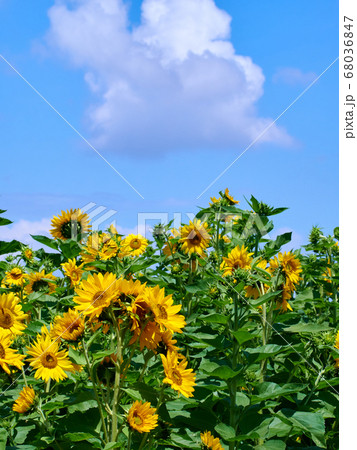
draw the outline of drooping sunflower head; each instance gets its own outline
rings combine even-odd
[[[223,447],[221,446],[219,438],[215,438],[211,433],[210,431],[204,431],[206,432],[200,434],[201,439],[203,448],[203,450],[223,450]]]
[[[87,280],[82,280],[79,286],[75,288],[76,295],[73,299],[76,304],[75,309],[86,316],[90,316],[90,320],[94,317],[98,317],[102,312],[106,308],[118,297],[118,286],[117,288],[118,281],[113,273],[107,273],[103,274],[97,273],[88,276]]]
[[[24,321],[27,317],[27,315],[23,313],[21,305],[20,300],[14,293],[10,292],[11,293],[5,293],[0,295],[0,330],[4,332],[5,334],[16,335],[22,334],[24,329],[26,328]]]
[[[25,292],[28,294],[35,292],[40,292],[44,293],[49,294],[55,291],[56,287],[55,280],[56,282],[56,277],[50,273],[45,274],[45,269],[40,272],[32,273],[29,276],[29,282],[25,288]]]
[[[179,359],[179,354],[175,352],[169,351],[166,356],[162,354],[160,355],[162,360],[166,377],[164,378],[163,382],[171,385],[172,388],[186,397],[192,397],[194,389],[193,386],[195,386],[195,374],[192,369],[186,369],[188,363],[184,357],[180,362]]]
[[[75,258],[71,259],[70,259],[65,263],[60,264],[63,268],[65,275],[70,278],[71,282],[71,286],[75,286],[78,285],[81,279],[82,273],[83,275],[84,270],[82,269],[84,264],[79,264],[81,265],[77,266]]]
[[[27,358],[30,364],[36,371],[34,375],[36,379],[40,378],[46,382],[50,379],[53,379],[57,381],[67,378],[68,376],[66,372],[73,372],[75,369],[68,356],[68,352],[63,350],[59,350],[59,343],[51,339],[49,335],[44,334],[37,336],[37,339],[33,345],[27,349],[27,353],[31,356]]]
[[[151,407],[151,403],[147,402],[135,401],[131,407],[128,414],[128,420],[129,426],[140,433],[146,433],[152,430],[157,427],[158,415],[154,413],[156,413],[156,408]]]
[[[226,188],[222,197],[223,198],[227,201],[229,205],[234,205],[239,203],[240,202],[236,200],[229,194],[229,190],[230,189]]]
[[[13,405],[12,410],[21,414],[23,414],[29,410],[33,404],[35,399],[35,392],[33,388],[31,387],[25,386],[20,393],[19,396]]]
[[[223,257],[223,261],[221,264],[220,269],[223,270],[223,276],[233,275],[236,269],[241,268],[239,269],[249,270],[253,261],[252,257],[253,253],[248,251],[248,248],[243,245],[241,247],[239,246],[235,247],[228,255],[228,257]]]
[[[208,246],[210,241],[210,237],[209,233],[208,224],[197,219],[194,219],[194,222],[190,221],[189,224],[181,228],[181,237],[179,241],[182,245],[182,249],[184,252],[189,254],[196,253],[199,255],[203,255],[204,251]]]
[[[10,285],[18,286],[22,286],[25,282],[28,277],[28,275],[24,272],[22,268],[18,267],[13,267],[13,268],[5,273],[5,282],[9,284]]]
[[[57,216],[54,216],[51,222],[53,228],[49,231],[54,238],[65,240],[70,239],[81,239],[85,233],[90,230],[89,219],[89,215],[82,213],[80,209],[71,209],[66,211],[61,211],[61,215]]]
[[[129,234],[122,242],[122,251],[124,255],[134,256],[138,256],[144,253],[148,245],[148,240],[141,235],[140,234],[136,235],[132,234]]]
[[[70,341],[77,341],[82,335],[84,331],[85,326],[84,321],[81,315],[77,311],[70,309],[61,316],[56,316],[50,332],[50,336],[55,339],[57,338]]]

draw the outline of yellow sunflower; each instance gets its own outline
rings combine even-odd
[[[293,253],[289,251],[288,253],[284,252],[284,254],[280,252],[276,258],[276,256],[270,260],[270,266],[273,271],[279,267],[282,267],[282,271],[285,276],[287,281],[294,285],[298,284],[301,278],[300,275],[302,271],[301,263],[300,262]]]
[[[25,386],[21,391],[18,398],[17,399],[14,403],[12,409],[14,411],[22,414],[28,411],[31,407],[34,402],[35,396],[35,392],[33,388],[31,387]]]
[[[220,268],[223,272],[223,276],[227,276],[233,274],[235,270],[239,268],[248,270],[251,266],[253,260],[251,256],[253,253],[248,252],[248,248],[243,245],[241,247],[237,246],[228,254],[228,257],[223,257],[223,261],[221,264]]]
[[[136,430],[141,433],[147,433],[157,427],[158,415],[154,413],[156,412],[156,408],[151,407],[151,403],[147,402],[135,401],[131,407],[128,414],[128,422],[131,428]]]
[[[77,341],[82,335],[84,331],[85,326],[84,321],[80,314],[76,310],[70,309],[61,316],[56,316],[50,332],[50,336],[55,339],[58,338],[65,340],[72,341]]]
[[[334,347],[338,350],[339,350],[339,330],[338,330],[336,335]],[[335,362],[336,367],[339,367],[339,358],[337,358],[336,357]]]
[[[166,356],[162,354],[160,355],[162,360],[166,377],[164,378],[163,382],[171,385],[172,388],[180,393],[186,397],[191,397],[194,395],[192,393],[194,390],[193,386],[195,386],[195,373],[193,373],[193,369],[186,369],[188,363],[184,357],[179,363],[179,355],[175,352],[171,352],[169,351]]]
[[[146,288],[142,296],[143,299],[153,313],[157,324],[159,325],[161,331],[167,330],[182,333],[182,328],[186,325],[184,316],[177,313],[181,310],[182,305],[174,305],[173,303],[172,294],[165,296],[165,288],[161,288],[158,286]]]
[[[162,249],[163,254],[167,257],[169,257],[173,255],[177,252],[178,248],[178,247],[177,243],[174,243],[170,242],[174,239],[173,237],[169,237],[168,241],[165,244]]]
[[[229,203],[231,205],[237,204],[240,202],[236,200],[229,194],[229,189],[227,188],[226,188],[223,196]]]
[[[84,271],[83,268],[82,270],[84,264],[80,264],[79,266],[76,265],[76,261],[74,257],[73,259],[69,259],[66,263],[62,263],[61,265],[63,268],[65,275],[70,278],[71,282],[71,286],[75,286],[79,284],[82,275]]]
[[[159,352],[164,354],[165,356],[170,351],[175,352],[179,352],[181,349],[175,345],[177,343],[177,339],[173,339],[173,333],[170,331],[166,331],[161,334],[161,341],[159,344]]]
[[[204,445],[203,449],[206,450],[224,450],[220,443],[220,442],[219,438],[214,438],[214,437],[209,430],[205,432],[200,434],[202,443]]]
[[[139,338],[140,347],[141,351],[145,347],[151,350],[155,350],[161,340],[161,335],[159,326],[154,321],[148,321],[148,319],[152,313],[151,309],[142,296],[139,296],[133,300],[131,304],[127,309],[130,314],[132,323],[131,330],[133,332],[133,336],[128,344],[134,344]]]
[[[129,280],[120,278],[118,281],[119,300],[123,303],[121,304],[129,303],[137,297],[142,294],[146,288],[146,282],[142,283],[138,280],[129,279]]]
[[[288,302],[289,299],[291,299],[291,292],[290,288],[286,285],[284,285],[283,288],[282,295],[281,293],[281,298],[277,300],[277,308],[279,308],[284,312],[286,312],[288,310],[293,311],[292,307],[291,306]]]
[[[181,237],[179,241],[182,245],[182,249],[185,253],[189,254],[196,253],[202,256],[205,250],[209,245],[210,239],[209,231],[207,222],[202,224],[200,220],[194,219],[194,222],[190,221],[189,224],[181,228]]]
[[[51,223],[53,227],[50,231],[51,235],[55,238],[64,240],[79,237],[90,230],[89,219],[89,215],[82,213],[80,209],[71,209],[68,211],[61,211],[61,215],[53,217]]]
[[[221,199],[222,198],[218,198],[218,199],[214,197],[209,198],[211,199],[212,203],[209,203],[209,206],[213,206],[215,204],[220,203]]]
[[[11,342],[12,344],[11,336],[0,329],[0,366],[6,373],[10,375],[11,373],[9,366],[14,366],[20,370],[24,364],[22,361],[25,356],[20,354],[16,352],[16,350],[10,348]]]
[[[23,257],[29,261],[32,261],[33,257],[33,251],[29,248],[25,248],[22,253]]]
[[[143,237],[142,235],[138,234],[139,235],[129,234],[122,242],[122,249],[124,254],[127,255],[134,256],[138,256],[144,253],[148,245],[148,240]]]
[[[6,334],[12,334],[17,335],[21,334],[26,327],[23,322],[27,317],[27,315],[23,313],[19,298],[14,295],[11,291],[10,293],[5,293],[0,295],[0,331],[2,331]]]
[[[59,351],[59,343],[53,340],[47,335],[39,335],[35,343],[27,349],[27,353],[31,356],[27,358],[31,366],[36,369],[35,376],[36,380],[40,378],[47,382],[50,378],[59,381],[69,377],[66,372],[73,372],[75,369],[68,356],[68,351],[63,350]]]
[[[102,260],[108,260],[118,255],[119,251],[119,246],[117,243],[114,239],[109,239],[103,244],[102,248],[99,252],[99,258]]]
[[[9,284],[9,285],[22,286],[26,280],[28,276],[22,269],[18,267],[15,267],[10,270],[11,271],[5,272],[5,282]]]
[[[55,291],[56,287],[55,280],[56,282],[56,277],[50,273],[45,274],[45,269],[40,272],[32,273],[29,276],[29,282],[24,291],[28,294],[35,292],[40,292],[49,294]],[[52,279],[54,281],[48,281]]]
[[[115,275],[107,272],[106,274],[96,273],[88,276],[87,280],[83,280],[78,287],[75,288],[76,295],[73,299],[76,304],[75,309],[82,312],[86,316],[90,316],[90,319],[97,317],[102,313],[103,309],[108,307],[118,296],[118,290],[117,286],[118,282]]]

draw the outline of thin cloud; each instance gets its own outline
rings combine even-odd
[[[96,145],[124,154],[134,153],[143,156],[150,156],[180,149],[227,148],[233,149],[254,139],[273,119],[258,116],[256,104],[263,94],[264,76],[260,67],[254,63],[250,57],[237,54],[230,40],[230,16],[216,6],[213,0],[143,0],[140,25],[132,27],[128,18],[128,5],[121,0],[78,0],[57,2],[49,10],[50,27],[46,36],[47,46],[60,52],[65,58],[85,72],[84,78],[95,99],[85,115]],[[262,140],[287,145],[293,140],[282,127],[273,126]]]
[[[292,86],[305,86],[309,84],[315,80],[318,76],[313,72],[304,72],[297,68],[289,67],[285,67],[277,70],[273,77],[273,83],[283,83]]]

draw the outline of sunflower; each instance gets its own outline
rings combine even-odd
[[[59,351],[59,343],[53,340],[47,335],[39,335],[36,342],[32,346],[27,349],[27,353],[32,356],[28,358],[31,366],[36,370],[35,377],[36,379],[40,378],[46,382],[51,379],[58,381],[67,378],[68,376],[65,371],[73,372],[75,368],[68,357],[68,351],[63,350]]]
[[[21,334],[26,327],[23,322],[27,317],[27,315],[23,313],[19,298],[14,295],[11,291],[10,293],[5,293],[0,295],[0,330],[7,334],[11,335],[12,334],[17,335]]]
[[[221,199],[222,198],[218,198],[218,199],[214,197],[209,198],[211,199],[212,203],[209,203],[209,206],[213,206],[215,204],[220,203]]]
[[[22,360],[25,356],[17,353],[16,350],[10,348],[11,342],[12,344],[11,336],[0,329],[0,366],[6,373],[10,375],[11,373],[9,366],[14,366],[20,370],[24,364]]]
[[[241,247],[237,246],[228,254],[228,257],[223,257],[223,261],[221,264],[220,269],[224,271],[223,276],[232,275],[237,268],[246,269],[246,270],[250,269],[253,260],[250,256],[254,254],[248,252],[248,248],[243,245]]]
[[[140,351],[145,347],[151,350],[155,350],[161,340],[161,335],[159,326],[154,321],[148,321],[152,312],[150,307],[143,298],[142,296],[138,296],[127,309],[130,314],[132,322],[131,329],[133,336],[128,344],[134,344],[139,339],[140,347]]]
[[[131,407],[128,414],[128,422],[131,428],[136,430],[141,433],[147,433],[157,427],[158,415],[154,413],[156,412],[156,408],[151,407],[151,403],[147,402],[135,401]]]
[[[99,252],[99,258],[102,260],[108,260],[118,255],[119,251],[119,246],[117,243],[114,239],[109,239],[103,244],[102,248]]]
[[[334,347],[338,350],[339,350],[339,330],[338,330],[336,335]],[[339,358],[337,358],[336,357],[335,362],[336,367],[339,367]]]
[[[26,280],[28,276],[22,269],[18,267],[15,267],[10,270],[11,271],[5,272],[5,280],[9,285],[22,286]]]
[[[178,353],[169,351],[166,356],[162,354],[160,355],[162,360],[166,377],[164,378],[163,382],[171,385],[172,388],[180,393],[186,397],[191,397],[194,395],[192,393],[194,390],[193,386],[195,385],[195,373],[193,373],[193,369],[186,369],[188,362],[184,357],[179,363],[179,357]]]
[[[14,411],[22,414],[28,411],[31,407],[34,402],[35,396],[35,392],[33,388],[31,387],[25,386],[21,391],[18,398],[17,399],[14,403],[12,409]]]
[[[245,296],[249,298],[253,297],[253,299],[257,299],[258,298],[262,295],[259,289],[256,285],[252,286],[248,285],[249,286],[245,286],[245,292],[246,290]],[[267,265],[267,261],[265,260],[261,260],[254,266],[260,268],[266,271],[268,271]],[[268,285],[264,284],[264,288],[266,291],[269,287]],[[261,286],[261,284],[259,281],[259,285]]]
[[[82,275],[84,271],[83,268],[82,270],[84,264],[80,264],[79,266],[76,265],[76,261],[74,257],[73,259],[69,259],[66,263],[62,263],[61,265],[63,268],[65,275],[70,278],[71,282],[71,286],[75,286],[79,284]]]
[[[272,270],[274,270],[281,266],[282,271],[285,276],[287,281],[293,285],[298,284],[301,278],[300,274],[302,271],[301,263],[300,262],[293,253],[289,251],[287,254],[285,251],[283,255],[280,251],[277,258],[276,256],[270,260],[270,266]]]
[[[131,303],[137,297],[142,294],[146,288],[146,282],[142,283],[138,280],[129,279],[129,280],[121,278],[118,281],[119,301],[124,305],[127,303]]]
[[[79,286],[75,288],[76,295],[73,299],[76,304],[75,309],[82,312],[85,316],[90,316],[90,319],[97,317],[102,313],[103,309],[108,307],[118,296],[118,291],[117,287],[118,281],[113,273],[107,273],[103,274],[97,274],[89,275],[87,279],[82,281]]]
[[[55,291],[57,285],[53,282],[56,281],[56,277],[50,273],[45,274],[45,269],[40,272],[32,273],[29,276],[29,282],[24,291],[28,294],[35,292],[40,292],[49,294]],[[54,280],[50,282],[49,280]]]
[[[122,248],[124,255],[137,256],[138,256],[144,253],[148,245],[148,240],[143,237],[142,235],[138,234],[139,235],[129,234],[122,242]]]
[[[205,432],[200,434],[201,440],[204,447],[202,448],[205,450],[223,450],[223,447],[221,446],[219,438],[214,438],[214,437],[209,430]]]
[[[53,227],[50,231],[51,235],[55,238],[63,240],[80,237],[85,233],[90,230],[89,217],[86,213],[82,213],[80,209],[71,209],[68,211],[61,211],[61,215],[53,217],[51,223]]]
[[[177,340],[173,339],[173,333],[170,331],[166,331],[161,334],[161,342],[160,342],[158,347],[158,351],[166,356],[169,351],[176,352],[180,351],[181,349],[175,345],[177,342]]]
[[[50,336],[55,339],[58,338],[63,339],[69,341],[77,341],[82,335],[84,331],[85,326],[84,321],[80,314],[76,310],[70,309],[61,316],[56,316],[50,332]]]
[[[199,220],[195,219],[194,222],[190,221],[189,224],[181,228],[181,237],[179,241],[182,243],[182,249],[184,252],[189,254],[196,253],[200,255],[203,255],[205,249],[208,247],[210,239],[209,231],[207,223],[203,223]]]
[[[142,297],[153,313],[157,324],[159,325],[161,331],[167,330],[182,333],[182,328],[186,325],[184,316],[176,314],[181,310],[182,305],[174,305],[173,303],[172,294],[165,296],[165,288],[161,288],[158,286],[146,288],[142,296]]]
[[[293,311],[293,310],[291,306],[288,302],[289,299],[291,299],[291,292],[290,287],[286,286],[288,285],[283,285],[282,290],[281,298],[277,300],[277,307],[281,309],[284,313],[285,312],[288,310]]]
[[[222,197],[228,201],[229,205],[239,204],[238,203],[240,202],[236,200],[229,194],[229,190],[230,189],[226,188]]]
[[[167,257],[169,257],[173,255],[177,252],[178,248],[178,244],[176,243],[174,243],[170,242],[176,238],[171,237],[170,236],[168,240],[165,244],[162,249],[163,254]]]
[[[26,248],[24,249],[22,254],[25,259],[29,261],[32,261],[33,257],[33,252],[30,248]]]

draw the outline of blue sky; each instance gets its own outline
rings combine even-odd
[[[144,200],[132,189],[0,58],[0,122],[2,166],[0,206],[15,223],[1,234],[1,238],[22,238],[27,233],[42,234],[50,218],[62,209],[80,207],[92,202],[117,211],[115,221],[124,231],[133,229],[137,223],[137,212],[194,212],[225,187],[245,206],[244,197],[253,196],[275,206],[286,206],[290,209],[275,219],[276,229],[294,231],[294,245],[305,244],[311,225],[320,225],[329,234],[338,223],[338,63],[334,64],[207,192],[197,199],[212,181],[338,57],[338,3],[334,1],[267,2],[227,0],[153,0],[125,2],[118,0],[71,2],[1,0],[0,5],[0,53],[143,195]]]

